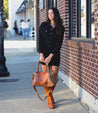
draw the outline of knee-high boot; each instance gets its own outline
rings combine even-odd
[[[52,71],[54,71],[54,72],[56,79],[58,79],[58,70],[59,70],[59,67],[58,66],[53,66],[51,68]],[[53,87],[50,88],[52,94],[54,89],[55,89],[56,84]],[[52,95],[52,101],[53,101],[53,103],[55,103],[54,98],[53,98],[53,95]],[[57,83],[57,82],[56,82]]]
[[[54,88],[55,90],[56,83],[54,86],[50,88],[51,94],[52,92],[53,93]],[[52,97],[52,102],[55,103],[54,99],[53,94],[52,94],[51,99]]]
[[[48,105],[49,108],[52,109],[54,108],[54,104],[52,98],[53,100],[52,95],[52,93],[50,88],[46,87],[44,87],[46,95],[47,95]]]

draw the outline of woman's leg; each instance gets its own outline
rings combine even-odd
[[[22,33],[24,40],[25,38],[25,29],[22,29]]]
[[[58,76],[59,66],[53,66],[55,65],[51,66],[51,71],[54,71],[54,73],[56,77],[57,80],[58,78]],[[56,85],[55,83],[55,86],[52,87],[53,91]]]
[[[16,33],[18,36],[18,28],[16,28]]]
[[[47,96],[48,104],[49,109],[50,108],[54,108],[54,105],[52,100],[52,96],[51,89],[48,87],[44,87],[45,92]],[[42,65],[42,69],[44,73],[45,72],[47,71],[46,65]],[[48,65],[48,70],[50,70],[50,67]],[[49,91],[50,91],[50,92],[49,93]]]
[[[6,38],[7,30],[8,29],[4,28],[4,38]]]
[[[55,65],[51,66],[51,71],[55,71],[54,72],[56,76],[56,79],[58,79],[58,76],[59,66],[53,66]],[[52,93],[53,93],[54,87],[55,89],[56,83],[54,86],[50,88],[51,92]],[[52,98],[53,103],[54,103],[54,99],[52,94]]]
[[[27,37],[29,37],[30,29],[29,27],[27,30]]]
[[[45,72],[47,71],[46,65],[43,65],[42,63],[42,71]],[[48,68],[49,68],[49,67],[48,66]]]

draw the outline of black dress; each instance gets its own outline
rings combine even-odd
[[[49,64],[51,66],[52,65],[59,66],[60,62],[60,50],[62,43],[64,35],[64,28],[62,28],[62,35],[60,36],[58,36],[56,32],[56,28],[52,28],[50,24],[46,22],[44,22],[40,25],[39,32],[39,53],[43,53],[45,58],[48,57],[49,54],[51,53],[55,54],[54,55],[51,60]]]

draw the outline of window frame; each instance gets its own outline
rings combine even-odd
[[[86,15],[87,13],[87,27],[86,28],[87,32],[86,36],[87,38],[91,38],[91,0],[87,0],[86,4],[87,10]]]
[[[91,36],[91,0],[86,0],[86,27],[87,25],[86,30],[86,38],[83,38],[85,39],[89,38],[87,39],[92,39]],[[77,0],[77,5],[76,10],[77,8],[76,12],[77,10],[77,29],[76,27],[77,31],[76,36],[78,38],[82,38],[81,35],[81,4],[82,0]],[[70,40],[73,36],[73,0],[70,0],[69,3],[69,38]]]
[[[45,8],[45,1],[44,0],[42,1],[40,0],[39,3],[39,9],[42,10]]]
[[[57,7],[57,3],[57,0],[48,0],[48,8]],[[54,4],[55,1],[56,3]],[[55,7],[54,5],[55,5],[56,5]]]
[[[73,0],[70,0],[69,3],[69,38],[70,40],[73,35]]]

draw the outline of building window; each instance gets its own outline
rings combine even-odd
[[[57,0],[53,0],[54,4],[53,7],[57,7]]]
[[[70,39],[72,37],[87,38],[94,38],[94,6],[95,0],[70,0],[69,3],[69,11],[70,9],[69,13],[70,11],[69,17],[70,21],[69,19],[69,25],[72,26],[68,28],[70,29],[69,35]],[[76,6],[76,10],[75,12],[75,8]],[[75,28],[76,30],[76,31],[74,30]],[[76,17],[75,15],[76,13]],[[75,22],[76,19],[76,23]],[[76,28],[75,26],[76,25]],[[74,35],[75,34],[77,35]]]
[[[82,0],[81,3],[81,37],[85,38],[86,36],[86,29],[87,25],[86,27],[87,23],[86,20],[87,22],[86,8],[87,10],[86,4],[86,0]]]
[[[48,0],[49,8],[56,7],[57,7],[57,0]]]
[[[44,9],[44,0],[40,0],[39,2],[40,10]]]

